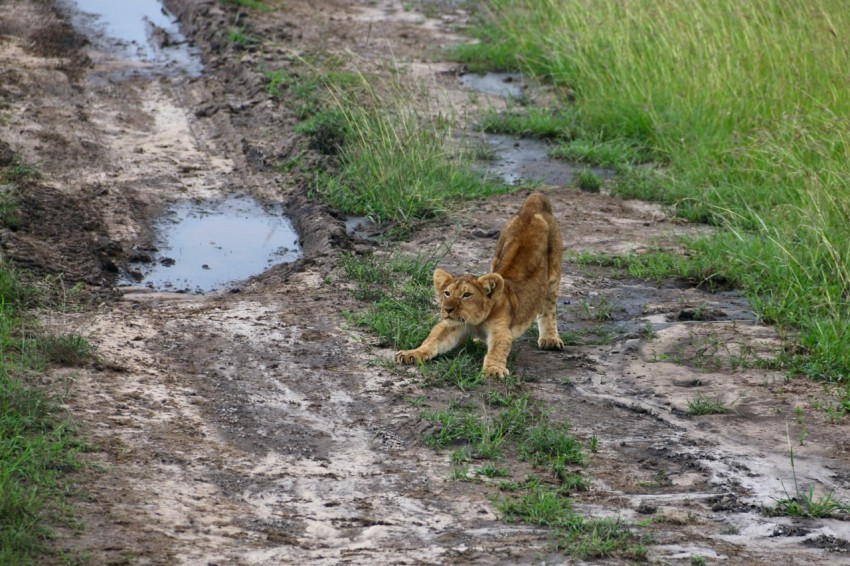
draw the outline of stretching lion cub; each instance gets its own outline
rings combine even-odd
[[[441,269],[436,269],[433,278],[436,295],[440,303],[441,321],[436,324],[422,344],[416,349],[396,352],[396,363],[409,364],[428,360],[461,344],[467,337],[474,336],[485,341],[488,349],[483,365],[485,376],[505,377],[509,373],[506,364],[513,340],[524,333],[536,318],[539,331],[538,346],[545,349],[561,349],[564,345],[558,334],[556,320],[556,304],[561,274],[562,241],[549,201],[543,194],[535,192],[526,199],[517,215],[508,221],[499,237],[489,273],[479,277],[464,275],[455,277]]]

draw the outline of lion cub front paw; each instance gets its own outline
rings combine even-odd
[[[394,357],[396,363],[406,365],[411,365],[428,360],[431,357],[417,349],[413,350],[398,351]]]
[[[560,337],[556,335],[557,336],[551,337],[545,337],[541,336],[538,340],[538,345],[540,349],[552,350],[553,349],[563,350],[564,344]]]
[[[503,366],[490,365],[488,366],[484,366],[483,370],[483,374],[487,377],[497,377],[501,378],[509,376],[509,370]]]

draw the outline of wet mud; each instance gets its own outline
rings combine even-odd
[[[469,93],[432,46],[462,40],[457,29],[467,18],[462,5],[442,4],[420,12],[395,2],[287,3],[287,10],[255,13],[210,0],[165,2],[203,65],[202,72],[151,72],[158,65],[102,48],[100,37],[75,26],[75,12],[62,2],[11,0],[0,5],[0,138],[15,156],[40,171],[23,185],[17,229],[2,232],[4,257],[41,273],[62,275],[103,296],[95,308],[45,314],[44,325],[84,334],[96,348],[102,362],[86,368],[52,369],[47,379],[66,394],[67,410],[96,450],[87,456],[92,466],[75,474],[83,530],[61,529],[53,543],[58,551],[88,555],[93,563],[175,564],[568,563],[552,551],[547,530],[502,522],[489,499],[497,490],[486,483],[450,481],[450,456],[423,446],[421,409],[408,402],[424,390],[418,373],[382,363],[392,355],[344,316],[365,306],[351,298],[335,259],[344,250],[390,252],[388,245],[362,235],[375,230],[353,218],[347,223],[310,198],[304,187],[275,168],[304,149],[294,110],[268,96],[260,69],[287,65],[294,52],[351,53],[370,63],[385,63],[390,53],[410,77],[421,77],[469,116]],[[575,503],[585,515],[621,517],[651,535],[650,562],[688,565],[694,556],[727,564],[838,564],[847,557],[848,521],[767,516],[760,512],[798,484],[845,498],[850,484],[848,424],[816,408],[830,404],[829,388],[762,367],[784,344],[773,328],[760,324],[745,299],[733,291],[714,293],[672,282],[655,285],[632,280],[613,270],[564,262],[558,328],[592,337],[558,352],[540,352],[529,337],[517,340],[514,370],[530,378],[522,387],[585,440],[595,435],[599,447],[585,468],[591,487]],[[216,202],[248,197],[279,218],[287,215],[299,237],[302,257],[282,260],[233,286],[202,294],[117,286],[146,255],[156,264],[166,255],[157,224],[183,202]],[[678,249],[677,236],[704,234],[707,228],[673,222],[659,206],[578,191],[567,168],[550,174],[544,157],[513,174],[538,178],[551,199],[568,252],[642,253],[660,245]],[[446,218],[424,226],[396,247],[404,254],[447,249],[441,265],[450,271],[486,272],[499,230],[526,195],[522,192],[456,206]],[[225,33],[236,26],[280,46],[261,52],[227,43]],[[687,406],[697,392],[732,408],[726,414],[692,416]],[[452,392],[429,391],[429,403],[442,404]],[[165,41],[153,23],[147,37]],[[794,443],[794,468],[789,458],[789,440]]]

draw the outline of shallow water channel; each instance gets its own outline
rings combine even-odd
[[[121,57],[138,63],[123,72],[185,73],[195,77],[202,72],[202,65],[195,49],[190,46],[180,31],[174,18],[163,6],[159,0],[64,0],[64,4],[69,11],[76,26],[84,31],[104,58]]]
[[[182,202],[169,207],[154,225],[154,247],[135,254],[119,283],[125,285],[141,284],[157,290],[202,293],[225,288],[262,272],[274,264],[290,262],[302,256],[298,236],[280,206],[263,206],[247,196],[233,196],[220,200]],[[77,28],[89,38],[93,47],[91,54],[108,72],[90,75],[90,80],[120,83],[135,76],[161,77],[178,85],[187,77],[198,77],[204,70],[198,54],[181,33],[175,19],[158,0],[60,0]]]
[[[262,272],[273,264],[295,261],[302,255],[297,234],[278,206],[262,207],[253,199],[242,197],[232,197],[221,201],[199,204],[188,202],[178,204],[169,210],[156,227],[159,242],[156,256],[142,254],[139,261],[133,265],[131,274],[145,285],[155,289],[188,292],[207,292],[219,289]]]
[[[510,185],[525,181],[532,182],[540,182],[550,185],[563,186],[572,185],[577,175],[589,167],[549,157],[549,144],[543,140],[498,134],[484,134],[482,140],[488,147],[491,158],[480,163],[479,168],[486,173],[495,176]],[[508,98],[518,98],[523,95],[524,81],[521,74],[491,72],[482,74],[470,73],[460,75],[459,80],[464,88],[484,94]],[[614,175],[614,171],[602,168],[591,168],[592,172],[603,179]]]

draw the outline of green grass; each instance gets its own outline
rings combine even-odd
[[[718,399],[711,399],[699,393],[687,400],[687,411],[689,415],[699,416],[715,414],[722,414],[727,413],[731,410],[724,402]]]
[[[85,340],[75,335],[56,337],[46,335],[27,320],[24,310],[34,293],[19,282],[7,265],[0,264],[0,564],[20,564],[33,562],[45,553],[45,542],[50,536],[50,524],[67,521],[68,513],[63,497],[69,492],[63,476],[79,467],[76,455],[82,447],[73,430],[62,417],[56,402],[44,393],[25,384],[22,377],[51,363],[78,362],[91,354],[91,348]]]
[[[525,493],[518,497],[501,496],[494,499],[494,504],[508,523],[520,522],[538,526],[551,527],[555,532],[556,548],[578,559],[586,559],[610,557],[619,557],[636,560],[644,560],[647,552],[644,542],[631,532],[629,528],[617,519],[587,519],[573,510],[572,501],[558,490],[540,485],[536,485],[527,489]]]
[[[259,11],[268,11],[273,9],[264,2],[260,0],[218,0],[224,4],[228,4]]]
[[[0,261],[0,564],[25,564],[42,562],[49,552],[45,544],[51,535],[51,525],[74,523],[66,498],[71,491],[65,476],[80,466],[77,455],[83,446],[59,408],[59,402],[44,391],[27,384],[27,378],[37,375],[50,364],[77,366],[90,362],[94,356],[92,347],[85,338],[77,334],[52,335],[44,331],[27,313],[28,308],[41,305],[45,293],[21,282],[21,275],[5,262]],[[18,224],[17,196],[30,180],[39,178],[36,169],[15,159],[8,166],[0,167],[0,219],[6,227],[13,228]],[[62,287],[62,296],[67,296],[66,290]]]
[[[817,518],[846,517],[850,516],[850,505],[838,500],[833,491],[823,496],[816,496],[812,485],[809,490],[798,492],[795,497],[787,497],[777,500],[774,507],[762,507],[762,512],[767,516],[786,516],[802,518]]]
[[[484,112],[479,122],[479,127],[483,132],[507,134],[523,137],[528,137],[569,139],[577,135],[577,118],[573,112],[558,110],[552,111],[537,107],[532,107],[527,109],[517,110],[512,110],[502,113],[491,111]]]
[[[297,117],[303,122],[296,128],[308,141],[308,146],[322,154],[335,156],[335,160],[311,175],[313,194],[344,214],[368,217],[376,223],[398,227],[402,232],[417,222],[443,214],[453,201],[481,197],[511,190],[509,186],[485,177],[471,167],[477,149],[455,138],[451,119],[428,105],[422,105],[414,92],[394,80],[337,70],[324,72],[305,64],[305,69],[297,73],[290,69],[264,71],[268,95],[293,101]]]
[[[341,166],[339,173],[319,178],[316,191],[327,202],[342,212],[369,217],[377,223],[390,222],[406,224],[440,215],[452,200],[482,197],[507,190],[506,186],[485,179],[470,167],[471,157],[453,141],[451,128],[432,119],[426,112],[399,105],[391,108],[359,106],[341,100],[336,110],[341,118],[337,129],[346,133],[338,152]]]
[[[245,48],[253,45],[258,42],[253,38],[242,28],[231,28],[226,35],[227,42]]]
[[[838,498],[833,490],[826,495],[816,497],[814,484],[810,486],[808,490],[801,490],[798,483],[795,464],[794,451],[789,428],[786,422],[786,432],[789,451],[790,464],[794,481],[794,495],[790,495],[784,487],[785,497],[777,500],[774,507],[762,506],[762,513],[768,516],[788,516],[802,518],[821,518],[838,517],[846,519],[850,516],[850,504]]]
[[[380,344],[398,349],[409,349],[417,347],[427,335],[435,321],[434,294],[432,280],[432,273],[439,255],[430,254],[414,261],[396,256],[382,258],[372,255],[343,255],[339,261],[347,278],[353,282],[352,296],[357,299],[371,303],[367,308],[347,315],[349,321],[366,327],[379,339]]]
[[[658,200],[670,204],[681,217],[721,227],[719,234],[693,244],[692,255],[713,268],[714,276],[741,285],[764,320],[795,330],[804,353],[789,357],[789,366],[814,378],[846,382],[850,373],[850,304],[845,297],[850,284],[850,126],[850,97],[846,96],[846,62],[850,57],[850,38],[841,31],[850,28],[850,12],[842,0],[697,0],[690,2],[659,0],[631,3],[608,0],[564,4],[555,0],[491,0],[476,33],[482,42],[456,51],[458,57],[482,67],[520,70],[551,82],[562,95],[557,110],[533,110],[535,127],[523,127],[514,110],[504,119],[504,130],[546,132],[545,136],[563,141],[556,151],[570,158],[617,167],[619,178],[610,189],[624,196]],[[542,117],[557,116],[548,127]]]
[[[578,188],[586,192],[597,193],[601,191],[602,181],[600,177],[588,169],[583,169],[578,173],[576,180],[576,184]]]

